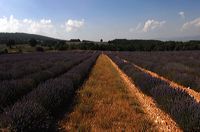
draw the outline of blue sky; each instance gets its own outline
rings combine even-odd
[[[102,38],[106,40],[117,38],[122,38],[135,39],[140,38],[144,39],[163,38],[168,38],[199,35],[200,31],[200,0],[126,0],[0,0],[0,32],[22,32],[33,33],[66,39],[75,38],[94,40],[99,40]]]

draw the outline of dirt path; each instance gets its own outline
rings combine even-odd
[[[149,118],[152,118],[157,125],[158,130],[161,131],[174,132],[183,131],[178,126],[175,121],[172,120],[170,116],[163,111],[159,109],[154,101],[151,97],[147,96],[140,91],[134,84],[134,82],[130,79],[129,78],[126,74],[122,72],[118,66],[108,57],[107,57],[120,74],[125,83],[126,83],[129,90],[132,94],[134,96],[138,99],[143,106],[146,111],[146,112],[149,116]]]
[[[153,77],[159,78],[160,79],[168,83],[173,88],[178,88],[184,90],[192,97],[194,97],[194,98],[199,104],[200,100],[200,93],[193,90],[177,83],[166,78],[156,73],[141,67],[131,62],[130,62],[133,66],[141,71],[146,73]],[[129,62],[126,60],[121,58],[124,62]]]
[[[166,128],[162,129],[158,129],[159,123],[158,125],[149,117],[144,109],[143,104],[141,104],[135,94],[131,94],[128,89],[126,83],[122,78],[120,73],[118,71],[114,66],[108,57],[102,54],[98,59],[90,74],[89,78],[78,92],[77,91],[76,103],[72,111],[62,118],[59,123],[59,127],[61,131],[89,131],[100,132],[104,131],[108,132],[137,131],[151,131],[155,132],[156,131],[167,130]],[[157,119],[158,121],[161,119]]]

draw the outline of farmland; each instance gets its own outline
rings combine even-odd
[[[13,54],[0,55],[0,130],[5,131],[134,131],[200,131],[200,107],[199,103],[200,97],[200,76],[199,72],[200,60],[199,62],[200,51],[194,51],[138,52],[127,52],[107,51],[103,52],[97,51],[74,51],[66,51],[39,53]]]
[[[199,92],[200,90],[200,75],[199,70],[200,72],[200,52],[198,51],[182,51],[178,52],[137,52],[133,53],[127,52],[120,53],[119,56],[125,59],[135,63],[135,64],[154,72],[158,73],[163,76],[169,79],[181,84],[194,90]]]
[[[0,0],[0,121],[0,132],[200,132],[200,14],[200,0],[154,0],[150,1],[146,0],[55,0]]]
[[[119,129],[123,130],[124,127],[127,131],[136,130],[142,131],[152,130],[156,130],[153,123],[147,116],[137,99],[133,97],[128,94],[128,90],[126,86],[120,76],[120,75],[109,60],[105,55],[101,55],[97,61],[97,62],[93,69],[89,78],[78,93],[78,101],[74,111],[69,115],[69,119],[62,120],[61,126],[64,130],[69,131],[73,130],[88,131],[107,131],[105,130],[113,131]]]
[[[180,126],[183,129],[187,131],[195,130],[199,130],[200,122],[199,123],[200,116],[199,93],[197,89],[188,84],[194,84],[197,78],[198,80],[198,74],[199,73],[195,74],[198,70],[192,75],[189,69],[193,69],[197,68],[198,64],[198,57],[199,52],[197,51],[195,52],[160,52],[156,53],[156,52],[152,53],[148,52],[134,53],[127,52],[121,53],[112,53],[108,54],[119,66],[128,76],[132,78],[137,86],[147,95],[152,97],[156,101],[160,108],[167,112]],[[149,69],[158,73],[162,74],[164,77],[157,76],[153,76],[151,71],[147,72],[147,70],[141,67],[145,67]],[[170,61],[172,64],[170,69],[166,69],[166,65],[170,65]],[[190,76],[196,76],[196,79],[190,80]],[[174,81],[169,81],[168,79],[164,79],[166,77]],[[180,81],[182,85],[176,84]],[[188,64],[188,62],[192,62],[194,64]],[[174,76],[166,76],[171,74]],[[178,76],[177,80],[174,78]],[[184,77],[187,76],[187,78]]]
[[[64,52],[62,53],[36,54],[31,54],[23,57],[17,56],[10,59],[9,56],[2,56],[1,60],[6,66],[2,66],[2,75],[0,88],[1,90],[1,127],[7,126],[5,127],[11,126],[10,129],[14,131],[24,131],[45,130],[49,129],[53,121],[52,113],[65,101],[66,102],[72,95],[74,91],[81,83],[88,74],[90,69],[95,62],[95,61],[99,53],[89,52]],[[3,72],[7,66],[8,66],[13,67],[12,70],[16,66],[23,68],[14,72],[7,70]],[[36,62],[36,70],[31,67]],[[48,58],[53,60],[51,64],[47,63],[49,62]],[[30,62],[30,66],[26,64]]]

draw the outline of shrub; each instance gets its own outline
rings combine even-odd
[[[200,104],[196,102],[194,98],[193,98],[186,92],[177,88],[172,88],[168,85],[164,84],[166,85],[160,85],[152,89],[151,92],[152,95],[160,105],[164,107],[165,109],[186,131],[195,130],[200,130]]]
[[[29,43],[31,47],[35,47],[37,44],[37,40],[33,38],[29,40]]]
[[[52,119],[49,115],[48,111],[44,109],[41,105],[29,100],[30,101],[21,102],[17,103],[8,111],[7,111],[3,117],[1,124],[2,126],[6,125],[7,129],[13,131],[33,131],[31,132],[38,131],[44,131],[49,130],[50,127],[52,123]]]
[[[1,51],[0,50],[0,55],[3,54],[7,54],[9,52],[7,51],[9,50],[5,49]]]
[[[15,40],[11,39],[12,40],[8,40],[8,42],[6,44],[7,47],[12,48],[12,46],[16,44]]]
[[[40,47],[36,47],[36,51],[39,52],[44,52],[44,48]]]
[[[64,100],[68,100],[71,95],[72,95],[74,90],[73,87],[72,81],[70,79],[62,78],[55,78],[57,79],[52,79],[40,85],[25,98],[25,100],[31,99],[31,100],[36,102],[40,104],[45,108],[50,111],[54,111],[56,107],[57,108],[62,104]]]
[[[31,90],[29,89],[32,89],[34,85],[33,86],[33,81],[29,79],[22,79],[20,80],[3,81],[2,80],[0,87],[0,108],[2,108],[2,109],[8,105],[12,104],[15,101],[25,93],[29,91]]]
[[[18,49],[18,53],[23,53],[22,49]]]

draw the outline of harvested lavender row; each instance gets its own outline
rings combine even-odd
[[[135,68],[129,63],[124,62],[123,60],[111,54],[108,54],[111,59],[130,77],[132,78],[135,83],[145,94],[149,95],[154,98],[157,103],[160,107],[162,109],[168,113],[180,126],[183,130],[188,131],[199,131],[200,129],[200,104],[196,102],[194,98],[193,98],[186,92],[177,88],[173,88],[168,84],[161,80],[157,78],[155,78],[143,72],[142,72]]]
[[[92,56],[92,57],[81,63],[72,69],[68,72],[57,78],[49,80],[48,81],[44,83],[39,85],[36,89],[31,92],[25,97],[20,101],[14,104],[12,107],[2,114],[0,118],[1,118],[0,127],[5,128],[7,129],[5,130],[18,131],[49,131],[54,120],[52,115],[63,103],[70,102],[70,98],[74,93],[76,89],[81,83],[89,73],[96,60],[98,56],[98,52]]]
[[[29,92],[36,87],[37,87],[38,84],[43,82],[49,79],[54,78],[66,72],[74,66],[80,63],[91,56],[93,54],[89,53],[88,54],[84,54],[73,56],[74,58],[73,60],[65,62],[55,64],[54,66],[46,70],[26,76],[25,78],[16,80],[12,80],[4,81],[0,82],[0,113],[4,111],[3,109],[8,106],[12,104],[22,97],[24,95]]]

